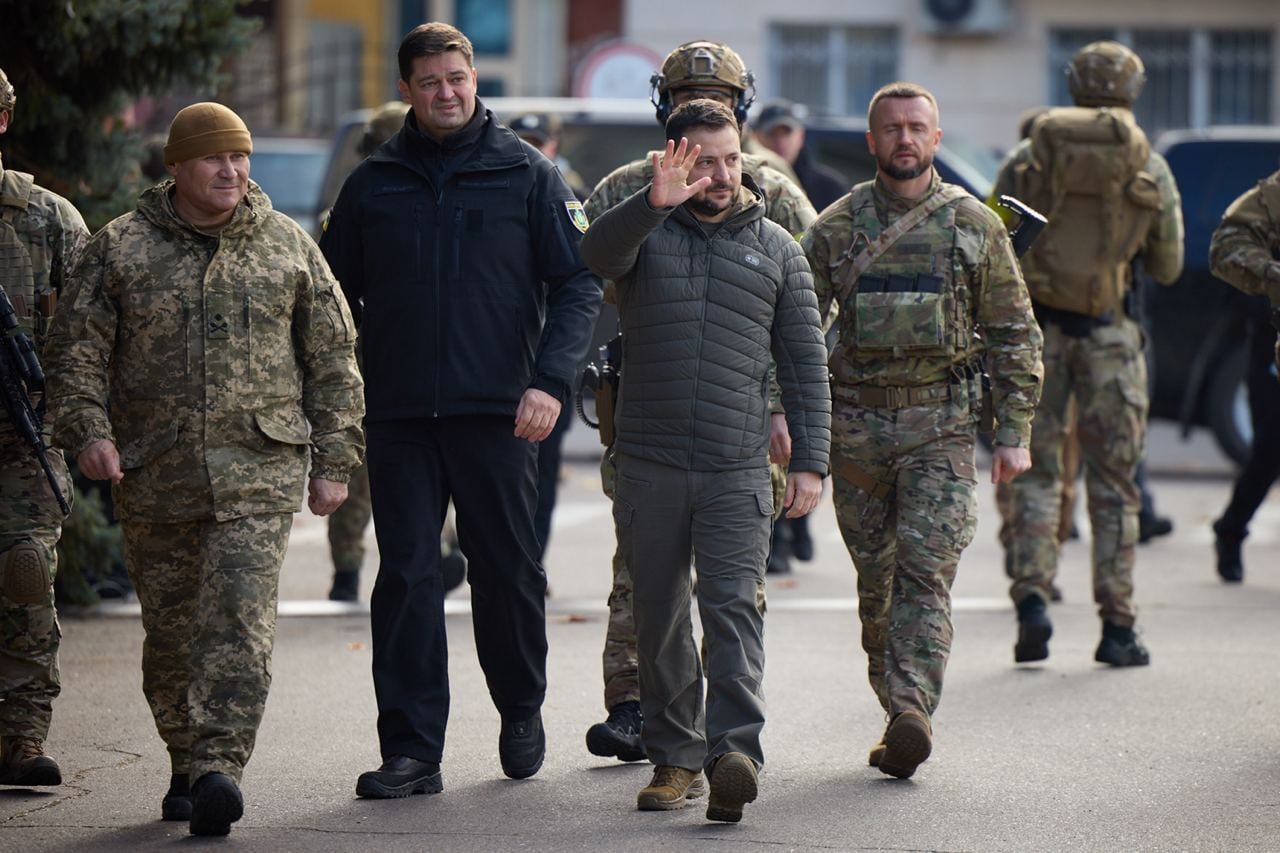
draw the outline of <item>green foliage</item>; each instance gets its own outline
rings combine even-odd
[[[58,563],[55,579],[59,602],[85,607],[97,604],[100,598],[94,586],[107,576],[115,564],[123,562],[123,545],[120,527],[108,523],[102,500],[95,491],[83,491],[75,487],[72,514],[65,519],[60,540],[57,545]]]
[[[142,180],[137,167],[143,156],[141,138],[118,117],[122,108],[140,96],[163,94],[179,83],[206,88],[217,84],[223,61],[247,45],[256,22],[236,15],[236,7],[245,0],[0,0],[0,63],[17,91],[17,107],[8,133],[0,139],[6,165],[35,173],[40,183],[67,196],[79,208],[93,229],[132,207]]]

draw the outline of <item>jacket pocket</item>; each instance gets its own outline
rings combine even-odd
[[[305,446],[310,444],[308,424],[302,412],[294,408],[278,408],[258,411],[252,415],[258,430],[267,437],[280,444]]]
[[[944,302],[941,294],[929,293],[875,293],[857,293],[855,308],[855,341],[858,348],[869,350],[937,350],[945,344]]]
[[[119,451],[120,459],[121,470],[135,470],[155,460],[173,447],[177,441],[179,429],[177,421],[171,419],[155,430],[151,430],[122,446]]]

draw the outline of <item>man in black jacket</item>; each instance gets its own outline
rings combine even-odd
[[[527,778],[539,770],[546,745],[539,711],[545,694],[545,579],[534,529],[537,443],[549,434],[568,395],[599,309],[601,283],[584,266],[577,247],[587,222],[580,205],[553,165],[496,120],[477,99],[472,45],[463,33],[446,24],[428,23],[411,30],[399,46],[400,93],[411,106],[403,128],[350,175],[335,204],[320,245],[356,314],[364,347],[370,482],[381,563],[371,600],[374,679],[383,765],[359,777],[357,795],[379,798],[438,792],[449,697],[439,536],[448,500],[454,499],[460,547],[468,555],[477,651],[494,702],[502,717],[499,750],[503,771],[512,778]]]
[[[791,166],[815,209],[820,212],[849,191],[848,183],[839,173],[818,161],[806,143],[805,119],[808,111],[803,106],[784,99],[778,99],[766,103],[761,107],[753,124],[753,131],[760,144],[777,154]]]

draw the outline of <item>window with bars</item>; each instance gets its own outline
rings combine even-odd
[[[770,80],[778,95],[821,111],[852,115],[864,114],[871,96],[881,86],[898,78],[899,34],[896,28],[805,25],[774,25],[770,31]]]
[[[1143,59],[1148,81],[1135,106],[1135,115],[1150,135],[1171,128],[1201,127],[1212,124],[1270,124],[1274,54],[1271,33],[1245,30],[1149,29],[1119,30],[1097,29],[1059,29],[1051,31],[1049,59],[1050,104],[1071,104],[1064,68],[1083,45],[1099,39],[1112,39],[1131,46]]]

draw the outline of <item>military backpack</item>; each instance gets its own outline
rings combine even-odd
[[[1118,307],[1129,285],[1129,263],[1143,245],[1152,221],[1160,209],[1160,193],[1155,178],[1145,169],[1151,153],[1147,138],[1128,109],[1064,107],[1051,109],[1036,121],[1031,132],[1031,160],[1015,169],[1016,194],[1022,201],[1047,214],[1048,226],[1023,261],[1023,271],[1032,299],[1045,306],[1097,318],[1104,316]]]

